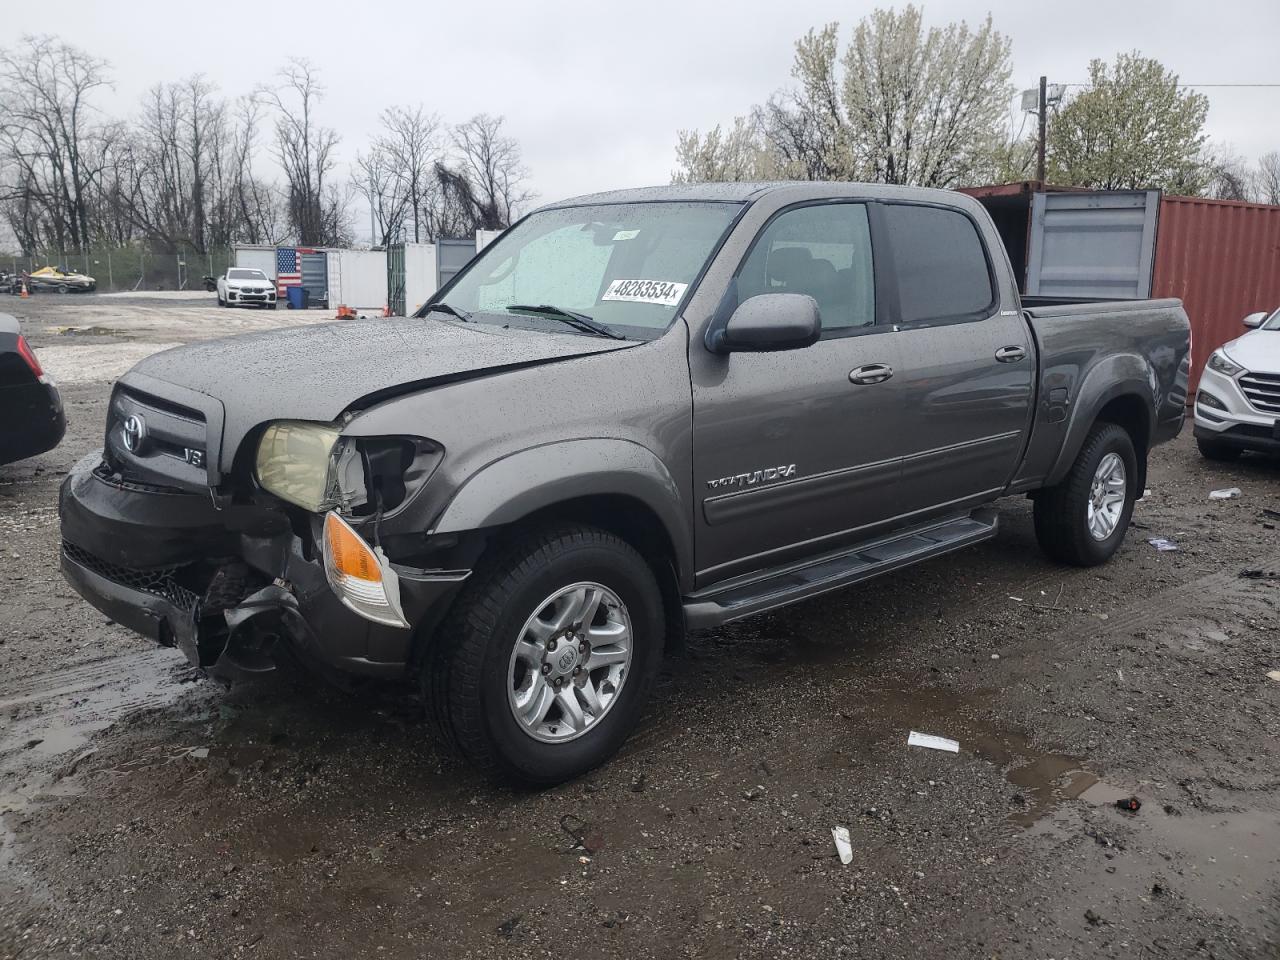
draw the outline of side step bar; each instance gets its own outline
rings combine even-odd
[[[998,531],[998,513],[992,508],[981,508],[967,515],[897,532],[893,536],[870,541],[838,554],[830,554],[750,575],[685,596],[683,606],[687,629],[706,629],[812,597],[990,539]]]

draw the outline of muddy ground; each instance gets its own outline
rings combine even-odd
[[[110,379],[148,349],[244,327],[319,319],[319,313],[234,315],[198,301],[92,297],[7,303],[62,381],[72,426],[57,452],[0,471],[0,821],[0,957],[799,957],[1009,958],[1280,957],[1280,684],[1266,675],[1280,668],[1280,526],[1280,463],[1252,457],[1228,467],[1200,461],[1188,435],[1153,454],[1148,494],[1120,555],[1096,571],[1058,568],[1037,552],[1026,500],[1005,501],[995,541],[799,607],[693,637],[684,656],[669,659],[644,725],[612,763],[577,782],[539,794],[494,788],[435,749],[412,693],[384,688],[339,695],[284,676],[227,691],[198,677],[174,651],[153,649],[103,619],[65,587],[57,572],[56,486],[67,467],[99,443]],[[958,755],[906,746],[911,729],[959,740]],[[833,825],[849,827],[854,861],[842,866],[830,838]],[[1181,550],[1158,554],[1146,539],[1171,537]],[[1242,497],[1212,502],[1208,491],[1233,485]],[[1114,801],[1133,795],[1143,804],[1135,814],[1118,811]]]

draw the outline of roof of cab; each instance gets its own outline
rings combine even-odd
[[[953,191],[917,187],[847,182],[794,181],[739,182],[665,185],[609,191],[570,198],[547,205],[542,209],[588,205],[649,202],[751,202],[767,194],[783,191],[799,195],[810,194],[815,197],[846,196],[888,199],[907,199],[943,201],[958,206],[968,206],[966,197]]]

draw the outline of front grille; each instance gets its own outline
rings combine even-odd
[[[61,547],[68,558],[96,574],[122,586],[148,593],[166,600],[184,611],[194,611],[199,601],[199,596],[176,581],[173,574],[182,567],[174,566],[142,570],[118,566],[96,557],[78,546],[64,540]]]
[[[1262,412],[1280,414],[1280,374],[1259,373],[1247,372],[1239,378],[1240,387],[1252,406]]]
[[[117,386],[109,408],[105,441],[106,457],[111,467],[129,481],[190,490],[205,488],[209,482],[206,464],[206,420],[200,411],[122,384]],[[132,419],[137,421],[132,451],[128,445],[126,428]]]

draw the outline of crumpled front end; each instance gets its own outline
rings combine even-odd
[[[300,519],[276,505],[217,504],[207,491],[199,493],[127,479],[97,452],[80,461],[64,481],[60,494],[63,574],[76,591],[112,620],[160,644],[179,647],[193,664],[228,679],[272,669],[285,649],[298,658],[349,673],[391,677],[403,676],[412,648],[413,631],[374,623],[347,608],[329,585],[322,560],[320,517]],[[465,570],[437,578],[428,571],[400,568],[404,614],[413,625],[434,621],[465,578]]]

